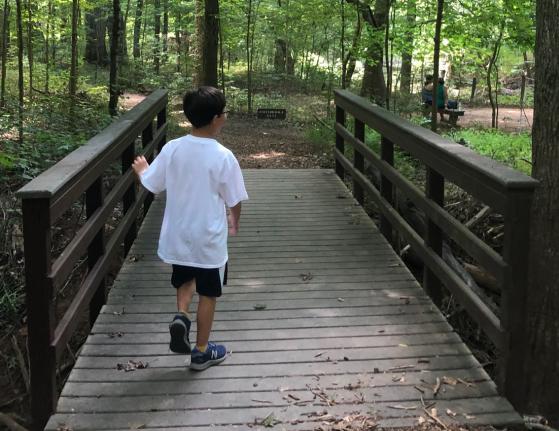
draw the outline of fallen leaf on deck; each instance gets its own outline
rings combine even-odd
[[[394,405],[388,405],[387,407],[392,409],[403,410],[414,410],[418,407],[414,406]]]
[[[271,428],[275,426],[277,424],[282,423],[273,415],[275,414],[271,413],[268,416],[263,419],[255,419],[255,424],[257,425],[261,425],[265,427]]]
[[[446,410],[446,414],[451,417],[454,417],[458,414],[456,413],[451,410],[447,408]]]
[[[344,299],[340,297],[336,299],[340,302],[345,302],[345,299]]]
[[[123,336],[123,333],[121,332],[111,332],[113,333],[109,333],[108,335],[110,338],[121,337]]]
[[[258,311],[259,310],[264,310],[268,307],[264,304],[255,304],[253,308]]]
[[[301,279],[304,281],[308,281],[312,279],[313,277],[313,275],[309,272],[310,273],[300,274]]]
[[[134,371],[137,369],[143,369],[148,368],[149,364],[148,362],[130,360],[126,363],[117,363],[117,370],[122,370],[126,372]]]

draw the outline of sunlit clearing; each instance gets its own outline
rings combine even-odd
[[[265,152],[259,153],[249,156],[249,158],[254,159],[260,160],[265,159],[270,159],[280,157],[282,157],[286,155],[286,153],[273,151],[269,151],[271,152]]]

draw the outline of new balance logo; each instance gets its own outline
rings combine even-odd
[[[212,350],[211,353],[211,359],[216,359],[217,357],[217,350]]]

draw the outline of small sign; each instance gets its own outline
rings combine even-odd
[[[258,109],[257,110],[257,118],[260,119],[286,119],[286,109],[278,108],[260,108]]]

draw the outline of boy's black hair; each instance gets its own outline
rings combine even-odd
[[[194,128],[201,128],[210,124],[215,116],[223,114],[226,104],[225,96],[219,89],[209,86],[202,86],[195,90],[188,91],[183,98],[183,109],[185,115]]]

